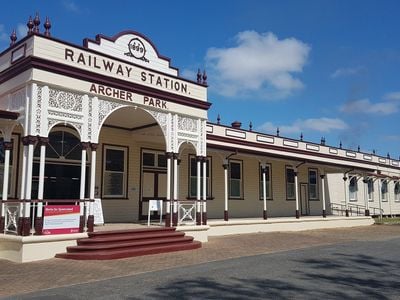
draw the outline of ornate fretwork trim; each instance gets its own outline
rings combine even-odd
[[[78,112],[82,112],[82,95],[71,92],[68,92],[54,89],[50,89],[49,92],[49,107],[68,111]]]

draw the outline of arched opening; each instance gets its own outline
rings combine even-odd
[[[48,138],[48,143],[46,147],[45,169],[44,180],[44,199],[79,199],[80,194],[81,160],[82,147],[79,135],[74,128],[67,126],[56,126],[50,131]],[[40,162],[40,145],[37,144],[34,151],[32,187],[32,198],[36,199],[38,196],[39,168]],[[86,168],[86,182],[88,182],[89,167]],[[88,185],[85,186],[87,190]]]
[[[96,186],[98,192],[96,196],[102,199],[104,214],[106,222],[120,221],[132,221],[148,218],[148,200],[166,200],[167,186],[166,141],[163,131],[158,123],[150,113],[141,108],[130,106],[124,106],[115,110],[107,117],[102,125],[99,136],[98,161],[97,173]]]

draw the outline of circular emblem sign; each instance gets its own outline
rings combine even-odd
[[[137,59],[143,59],[145,58],[146,50],[144,45],[142,41],[141,42],[138,38],[135,38],[131,39],[128,45],[130,54]]]

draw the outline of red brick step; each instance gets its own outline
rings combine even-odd
[[[77,246],[69,246],[66,253],[55,254],[57,258],[61,258],[83,260],[101,260],[114,259],[161,253],[186,250],[196,249],[201,247],[201,243],[193,240],[193,237],[185,236],[184,232],[176,231],[176,228],[156,227],[158,228],[146,228],[130,230],[122,230],[104,231],[89,233],[87,238],[77,240]]]

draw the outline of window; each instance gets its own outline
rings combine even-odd
[[[242,161],[230,161],[229,164],[229,197],[233,199],[243,199],[242,178],[242,171],[243,173],[242,165]]]
[[[295,195],[295,173],[293,168],[287,167],[286,170],[286,196],[288,200],[291,200],[296,198]]]
[[[396,201],[400,201],[400,182],[396,182],[394,186],[394,200]]]
[[[166,156],[163,152],[159,152],[147,150],[144,150],[142,154],[142,159],[143,169],[165,169],[167,166],[167,161]]]
[[[357,201],[357,197],[358,185],[357,177],[355,176],[351,176],[349,180],[349,200],[352,201]]]
[[[309,169],[308,174],[309,195],[309,199],[312,200],[317,200],[319,199],[318,194],[318,171],[315,169]]]
[[[268,163],[265,167],[266,188],[266,199],[272,200],[272,191],[271,172],[271,165],[269,164]],[[260,199],[263,200],[263,176],[262,167],[260,164],[260,173],[259,171],[260,177],[260,182],[259,187],[260,195]]]
[[[374,182],[372,178],[369,178],[367,182],[368,196],[368,200],[370,201],[374,201],[373,197],[374,191]]]
[[[387,201],[388,184],[387,180],[381,179],[381,200],[385,202],[386,201]]]
[[[103,156],[103,197],[111,197],[126,198],[127,165],[127,147],[105,146]]]
[[[189,173],[189,198],[196,198],[197,196],[197,161],[196,157],[190,155],[189,160],[190,158]],[[211,158],[207,156],[206,161],[206,196],[207,198],[211,198],[211,175],[210,177],[211,171]],[[200,172],[201,176],[200,183],[200,193],[202,199],[203,189],[203,162],[201,162]]]

